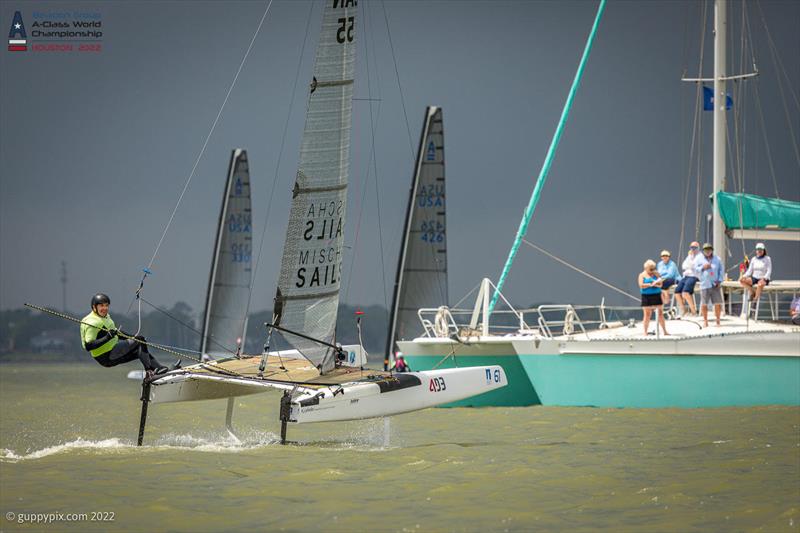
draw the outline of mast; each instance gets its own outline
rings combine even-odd
[[[408,249],[408,240],[411,229],[413,207],[417,192],[421,169],[424,147],[427,138],[431,117],[437,112],[437,107],[428,105],[420,139],[417,156],[405,217],[405,221],[397,267],[389,319],[389,326],[384,361],[384,370],[388,370],[390,357],[394,350],[400,292],[402,287],[404,266]]]
[[[727,0],[716,0],[715,5],[714,32],[714,109],[713,146],[714,150],[713,165],[713,240],[714,251],[725,264],[727,258],[727,246],[724,221],[721,216],[718,193],[725,190],[726,176],[726,144],[727,122],[726,107],[727,103],[726,84],[726,50],[727,28]]]

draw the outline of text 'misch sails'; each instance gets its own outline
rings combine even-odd
[[[387,354],[394,354],[396,339],[413,339],[424,333],[417,313],[420,308],[431,308],[448,304],[446,238],[444,141],[442,111],[440,107],[428,106],[423,125],[406,216],[406,223],[399,258],[390,317],[390,328],[387,343]]]
[[[244,342],[247,319],[247,307],[252,279],[252,229],[250,181],[247,154],[245,150],[237,149],[232,152],[221,210],[206,300],[201,347],[201,353],[215,358],[228,357],[235,353]]]
[[[326,0],[320,38],[317,48],[300,155],[275,301],[275,324],[326,342],[334,342],[340,283],[348,174],[354,68],[355,64],[356,0]],[[313,341],[309,341],[288,334],[285,338],[323,373],[335,368],[333,351]]]

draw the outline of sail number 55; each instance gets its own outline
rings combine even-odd
[[[337,23],[341,24],[337,32],[337,43],[352,42],[353,40],[354,20],[353,16],[345,18],[339,18]]]
[[[440,392],[446,390],[446,385],[445,381],[443,377],[438,377],[430,379],[429,390],[432,392]]]

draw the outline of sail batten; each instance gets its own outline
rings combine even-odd
[[[251,265],[252,257],[252,229],[249,166],[246,150],[237,149],[232,152],[218,226],[206,299],[201,346],[201,353],[215,358],[231,356],[243,345],[247,321],[247,305],[252,279]]]
[[[346,188],[348,180],[353,81],[354,77],[356,6],[353,0],[328,0],[325,5],[320,39],[317,48],[298,166],[275,301],[275,324],[328,343],[334,342],[339,297],[346,204]],[[324,373],[334,367],[332,351],[317,343],[289,335],[286,340]]]

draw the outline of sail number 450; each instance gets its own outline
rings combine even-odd
[[[431,378],[429,386],[429,391],[434,392],[440,392],[446,390],[446,385],[445,381],[443,377]]]

